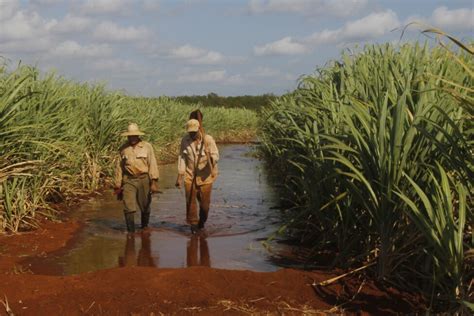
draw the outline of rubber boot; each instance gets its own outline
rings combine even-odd
[[[144,229],[148,227],[150,215],[150,212],[142,212],[141,215],[141,228]]]
[[[193,234],[193,235],[198,233],[199,232],[199,228],[198,225],[194,224],[191,224],[190,226],[191,230],[191,234]]]
[[[131,233],[135,232],[135,224],[134,217],[135,213],[133,212],[129,212],[131,213],[125,213],[125,218],[127,229],[127,231]]]
[[[206,221],[207,221],[207,217],[206,212],[205,212],[201,209],[200,208],[199,215],[199,220],[198,227],[199,229],[203,229]]]

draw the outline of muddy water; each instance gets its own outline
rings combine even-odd
[[[245,269],[257,271],[273,271],[279,269],[270,259],[270,255],[261,242],[276,230],[276,211],[271,208],[276,205],[276,196],[268,182],[262,162],[250,156],[251,147],[243,145],[226,145],[220,147],[221,159],[219,166],[220,175],[214,186],[211,209],[205,231],[198,235],[191,235],[188,227],[185,222],[185,204],[184,191],[174,188],[176,176],[176,164],[160,166],[160,185],[163,193],[153,196],[151,207],[150,229],[145,232],[138,231],[133,235],[126,235],[121,202],[117,201],[113,195],[107,194],[84,203],[72,215],[86,221],[86,226],[71,246],[52,256],[33,260],[29,264],[31,270],[35,273],[63,275],[77,274],[120,266],[145,266],[178,268],[199,265],[230,269]],[[136,226],[140,223],[139,214],[136,214]]]

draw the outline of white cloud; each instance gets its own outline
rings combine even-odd
[[[324,15],[328,15],[342,17],[353,15],[367,6],[369,0],[251,0],[248,6],[251,13],[284,13],[289,12],[311,16]]]
[[[267,67],[263,67],[259,66],[261,67],[257,67],[253,73],[253,76],[258,77],[272,77],[276,76],[280,74],[280,71],[272,68]]]
[[[286,37],[282,39],[271,43],[266,44],[262,46],[257,46],[254,48],[254,52],[257,56],[272,55],[287,55],[302,54],[308,52],[308,48],[304,45],[296,41],[290,37]]]
[[[444,7],[439,7],[434,10],[429,20],[432,25],[445,30],[469,30],[474,31],[474,8],[466,8],[450,10],[443,6]]]
[[[326,31],[314,33],[309,39],[310,41],[314,41],[318,44],[327,43],[337,43],[361,41],[372,39],[382,36],[401,25],[396,13],[391,10],[389,10],[382,12],[374,13],[355,21],[346,23],[345,27],[332,31]]]
[[[61,43],[55,47],[50,50],[51,55],[66,58],[74,58],[95,57],[102,57],[110,55],[112,51],[111,47],[105,44],[93,45],[82,45],[72,40],[68,40]]]
[[[226,70],[213,70],[213,71],[193,73],[186,71],[177,77],[176,82],[181,83],[217,83],[225,85],[236,85],[241,84],[245,82],[241,75],[238,74],[234,75],[228,75]]]
[[[45,6],[50,6],[62,3],[65,0],[29,0],[29,4],[30,3],[34,5]]]
[[[0,21],[0,41],[5,40],[33,39],[35,38],[47,36],[50,29],[56,22],[55,20],[48,21],[44,19],[35,12],[31,13],[27,13],[23,11],[17,11],[14,15],[7,19]]]
[[[170,58],[182,59],[189,63],[194,64],[208,64],[210,65],[221,64],[227,61],[227,59],[224,55],[220,53],[215,51],[210,51],[187,44],[176,48],[172,49],[169,54]]]
[[[135,41],[144,40],[148,38],[151,34],[149,30],[145,27],[141,26],[137,27],[132,26],[128,27],[122,27],[112,22],[106,22],[99,23],[96,27],[93,34],[93,37],[99,40],[110,41]]]
[[[82,32],[92,27],[93,26],[93,22],[90,18],[68,14],[63,18],[63,19],[57,22],[57,24],[52,27],[52,31],[59,33],[67,33]]]
[[[132,0],[86,0],[82,6],[81,11],[86,14],[123,14],[129,11],[133,2]]]
[[[414,22],[419,24],[407,29],[410,31],[420,31],[420,30],[432,27],[438,28],[445,32],[466,31],[474,32],[474,8],[463,8],[451,10],[443,6],[441,7],[435,8],[430,16],[422,16],[418,14],[407,17],[402,24],[407,25]]]
[[[50,33],[51,28],[57,23],[55,20],[49,20],[43,19],[40,15],[35,12],[28,12],[20,10],[17,2],[12,1],[8,3],[2,3],[0,7],[0,52],[25,53],[42,52],[47,50],[54,44],[54,40]]]
[[[384,35],[386,33],[400,26],[400,22],[398,18],[396,13],[391,10],[386,11],[377,13],[373,13],[365,17],[355,21],[347,23],[342,32],[346,39],[352,40],[362,38],[360,39],[373,38]]]
[[[4,21],[4,20],[13,16],[18,9],[20,4],[19,0],[12,0],[10,1],[0,1],[0,21]]]
[[[213,51],[209,51],[205,54],[197,58],[193,59],[190,60],[190,63],[197,64],[207,64],[212,65],[221,64],[225,62],[225,58],[221,53]]]
[[[129,60],[127,60],[116,58],[112,58],[114,59],[103,59],[94,61],[91,66],[96,70],[117,71],[123,72],[124,71],[134,70],[137,69],[135,63]]]
[[[197,58],[203,55],[206,51],[200,48],[194,47],[190,45],[184,45],[177,48],[171,50],[170,55],[175,58],[184,59],[188,59]]]
[[[28,40],[26,44],[24,40],[11,40],[4,42],[0,41],[0,57],[3,53],[7,52],[16,54],[21,53],[34,53],[45,52],[49,50],[52,45],[53,47],[53,42],[50,38],[41,37],[37,38],[33,38]]]
[[[92,21],[87,18],[75,16],[68,14],[62,20],[50,19],[45,19],[36,12],[28,9],[23,10],[18,6],[5,6],[1,5],[2,14],[7,11],[12,14],[7,17],[0,20],[0,49],[2,52],[21,53],[44,53],[49,51],[54,56],[78,57],[83,56],[99,56],[110,53],[110,48],[106,48],[105,45],[98,45],[82,46],[73,40],[62,42],[58,34],[69,32],[81,32],[92,26]],[[35,3],[40,3],[36,0]],[[40,57],[41,55],[35,56]]]
[[[390,10],[382,12],[374,13],[357,20],[348,22],[342,27],[334,30],[325,30],[314,33],[302,39],[294,39],[290,37],[286,37],[280,40],[261,46],[254,47],[255,54],[259,56],[276,54],[283,55],[303,54],[309,51],[315,46],[325,44],[331,44],[350,43],[358,41],[362,42],[368,40],[377,38],[382,36],[401,25],[396,13]]]
[[[214,71],[205,72],[199,73],[193,73],[195,74],[186,73],[178,76],[177,81],[182,83],[197,82],[217,82],[225,80],[226,76],[226,71],[224,70],[216,70]]]
[[[245,83],[245,79],[239,74],[228,77],[223,83],[223,84],[228,85],[239,85]]]
[[[156,11],[160,10],[161,6],[160,0],[143,0],[143,8],[147,11]]]

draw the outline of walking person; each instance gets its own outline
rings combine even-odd
[[[151,194],[159,191],[158,185],[159,173],[157,163],[152,145],[139,137],[145,134],[140,131],[137,124],[131,123],[126,131],[120,135],[127,137],[127,142],[121,146],[115,170],[114,189],[115,193],[123,202],[126,226],[128,232],[135,232],[135,213],[140,211],[141,217],[141,226],[143,229],[147,227],[149,222],[150,212]]]
[[[190,119],[186,124],[187,135],[182,138],[178,160],[178,175],[176,181],[176,185],[179,189],[183,183],[185,188],[186,196],[186,219],[191,228],[193,234],[204,228],[205,224],[207,220],[210,206],[212,186],[217,176],[217,163],[219,159],[219,153],[215,142],[212,136],[205,134],[200,123],[197,119]]]

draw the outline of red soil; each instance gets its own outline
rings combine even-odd
[[[146,315],[175,314],[182,315],[213,315],[226,314],[241,315],[248,314],[266,315],[283,314],[288,315],[311,314],[327,312],[388,315],[400,313],[404,314],[419,311],[421,307],[413,296],[393,289],[382,289],[370,281],[362,283],[357,277],[348,278],[328,286],[316,288],[310,284],[332,278],[337,274],[319,271],[303,271],[287,269],[267,273],[216,269],[204,267],[194,267],[178,269],[161,269],[141,267],[130,267],[116,268],[73,276],[34,275],[20,264],[27,258],[45,256],[64,247],[73,240],[82,224],[76,221],[68,221],[63,223],[44,222],[41,228],[34,231],[10,236],[6,235],[0,236],[0,301],[7,299],[10,308],[15,315]],[[0,303],[0,316],[7,313]]]

